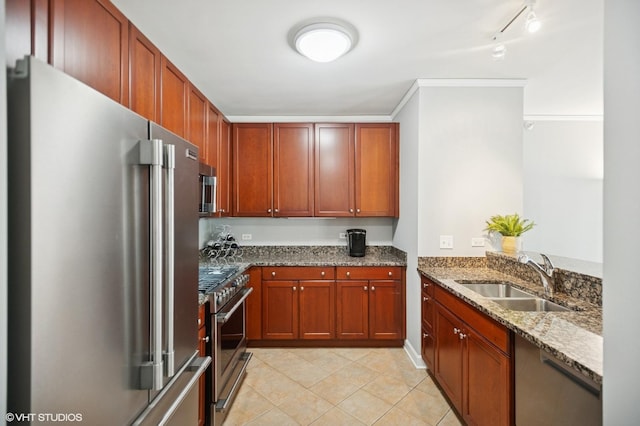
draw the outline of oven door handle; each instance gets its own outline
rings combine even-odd
[[[253,290],[253,288],[244,288],[242,296],[229,311],[216,314],[216,322],[219,324],[223,324],[227,322],[238,308],[243,304],[245,300]]]

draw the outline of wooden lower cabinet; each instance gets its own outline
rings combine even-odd
[[[432,363],[435,378],[464,421],[470,425],[513,425],[514,414],[513,403],[513,380],[512,333],[501,325],[440,287],[436,287],[434,294],[433,327],[432,340],[423,336],[423,345],[422,352],[428,365]],[[430,349],[429,345],[433,347],[434,358],[429,361]],[[423,303],[423,333],[427,327],[424,320],[425,313]]]
[[[433,295],[433,286],[435,285],[423,277],[421,281],[422,315],[422,346],[421,351],[422,357],[430,371],[433,372],[435,367],[435,342],[433,326],[434,322],[435,302]]]
[[[208,339],[206,323],[206,315],[207,307],[205,303],[199,306],[198,327],[199,355],[202,357],[206,356]],[[198,420],[198,425],[201,426],[205,424],[206,414],[206,374],[203,374],[199,381],[199,397]]]

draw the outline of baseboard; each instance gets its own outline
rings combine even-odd
[[[415,350],[409,341],[410,340],[405,340],[403,347],[409,358],[414,365],[416,369],[426,369],[426,365],[422,359],[420,352]]]

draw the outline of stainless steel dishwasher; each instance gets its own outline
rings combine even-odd
[[[602,409],[601,386],[578,372],[573,370],[549,354],[516,334],[515,347],[515,404],[516,426],[523,426],[532,425],[538,426],[543,425],[575,426],[602,425]]]

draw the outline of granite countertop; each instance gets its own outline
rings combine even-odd
[[[542,297],[543,293],[541,284],[521,279],[487,267],[434,267],[419,265],[418,272],[439,284],[443,287],[521,336],[548,352],[597,383],[602,384],[603,362],[602,314],[601,306],[580,300],[557,291],[550,300],[574,309],[569,312],[525,312],[509,310],[459,284],[455,280],[477,280],[504,281],[512,283],[521,288]]]
[[[346,246],[248,246],[242,248],[241,256],[234,259],[224,260],[201,258],[201,264],[219,264],[240,262],[249,264],[253,266],[406,266],[406,253],[390,246],[367,246],[364,257],[349,257]]]

